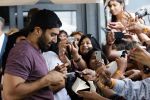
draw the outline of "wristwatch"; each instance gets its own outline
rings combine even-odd
[[[148,28],[144,28],[142,31],[144,32],[142,33],[148,33],[149,32]]]

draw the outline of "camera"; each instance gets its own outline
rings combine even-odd
[[[116,41],[121,41],[124,36],[124,33],[120,32],[114,32],[115,37]]]
[[[76,40],[75,37],[70,37],[72,36],[68,37],[68,43],[73,44],[74,41]]]
[[[141,18],[147,15],[150,15],[150,9],[149,11],[150,8],[149,7],[145,7],[140,9],[134,14],[137,16],[139,17],[137,18]]]
[[[125,50],[121,53],[123,54],[120,56],[125,58],[125,55],[129,53]]]
[[[101,51],[95,51],[96,60],[99,61],[103,60],[102,59],[101,55]]]

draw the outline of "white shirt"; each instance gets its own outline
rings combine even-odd
[[[59,65],[63,64],[60,60],[58,56],[55,52],[51,51],[50,51],[43,53],[43,56],[47,64],[48,68],[49,71],[54,69],[59,63]],[[66,100],[71,100],[68,94],[67,93],[66,89],[64,88],[62,89],[55,94],[54,95],[54,100],[63,100],[61,99]]]
[[[2,52],[2,48],[5,36],[5,34],[3,32],[1,36],[0,34],[0,55]]]

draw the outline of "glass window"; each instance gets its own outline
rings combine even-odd
[[[69,36],[74,30],[75,32],[77,27],[76,18],[76,11],[55,11],[55,12],[58,16],[62,22],[62,27],[59,29],[64,30],[68,33]],[[26,26],[28,21],[27,18],[28,12],[23,12],[24,20],[24,26]]]
[[[77,28],[77,24],[76,21],[77,23],[76,18],[76,11],[55,11],[58,16],[62,22],[62,26],[61,29],[67,31],[67,32],[69,36],[74,30],[75,32]]]

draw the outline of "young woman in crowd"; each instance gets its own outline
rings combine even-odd
[[[71,52],[73,60],[73,63],[75,67],[75,69],[80,70],[82,70],[89,67],[89,66],[86,65],[89,63],[90,56],[89,52],[90,54],[90,51],[95,49],[101,51],[102,58],[103,58],[105,63],[107,63],[107,60],[102,50],[101,49],[99,44],[95,38],[89,34],[85,35],[83,35],[80,40],[78,46],[75,44],[71,44],[70,47]]]
[[[77,45],[78,44],[81,38],[84,34],[82,32],[78,31],[76,32],[72,32],[70,36],[75,38],[76,40]]]
[[[85,78],[88,79],[93,79],[99,88],[104,92],[104,96],[109,99],[112,94],[116,94],[120,96],[122,96],[125,98],[122,100],[126,99],[127,100],[142,100],[140,99],[148,100],[150,98],[149,96],[150,90],[149,86],[150,80],[150,67],[147,65],[149,61],[146,60],[149,56],[149,55],[148,51],[150,50],[147,51],[143,49],[138,46],[134,52],[131,52],[131,58],[137,61],[139,61],[140,56],[142,56],[146,61],[144,61],[144,64],[141,60],[138,65],[138,67],[140,71],[140,74],[142,78],[142,80],[138,81],[133,81],[130,79],[126,78],[122,80],[115,79],[111,78],[107,71],[104,67],[99,67],[96,71],[97,75],[96,76],[91,74],[92,73],[87,72],[86,71],[86,75],[88,73],[88,75],[85,76],[89,78]],[[90,100],[95,100],[97,99],[95,98],[100,98],[96,100],[100,100],[101,100],[99,95],[96,95],[97,93],[91,92],[78,92],[81,93],[81,96],[87,98],[93,98]],[[91,95],[95,95],[96,96],[94,98],[86,95],[91,93]],[[85,73],[84,70],[83,72]],[[148,56],[147,54],[148,52]]]
[[[111,21],[109,22],[107,27],[111,29],[110,30],[108,33],[106,39],[107,37],[106,50],[106,54],[110,61],[111,60],[115,60],[117,56],[118,57],[121,56],[123,50],[126,49],[126,45],[129,45],[127,44],[133,41],[135,41],[139,42],[138,37],[136,35],[132,35],[132,34],[127,32],[126,30],[126,26],[131,23],[131,22],[135,20],[135,16],[133,14],[129,13],[125,10],[125,4],[124,0],[109,0],[108,4],[107,5],[109,8],[110,12],[112,16],[111,17]]]
[[[68,35],[66,31],[64,30],[60,30],[58,37],[60,40],[64,40],[68,38]]]

